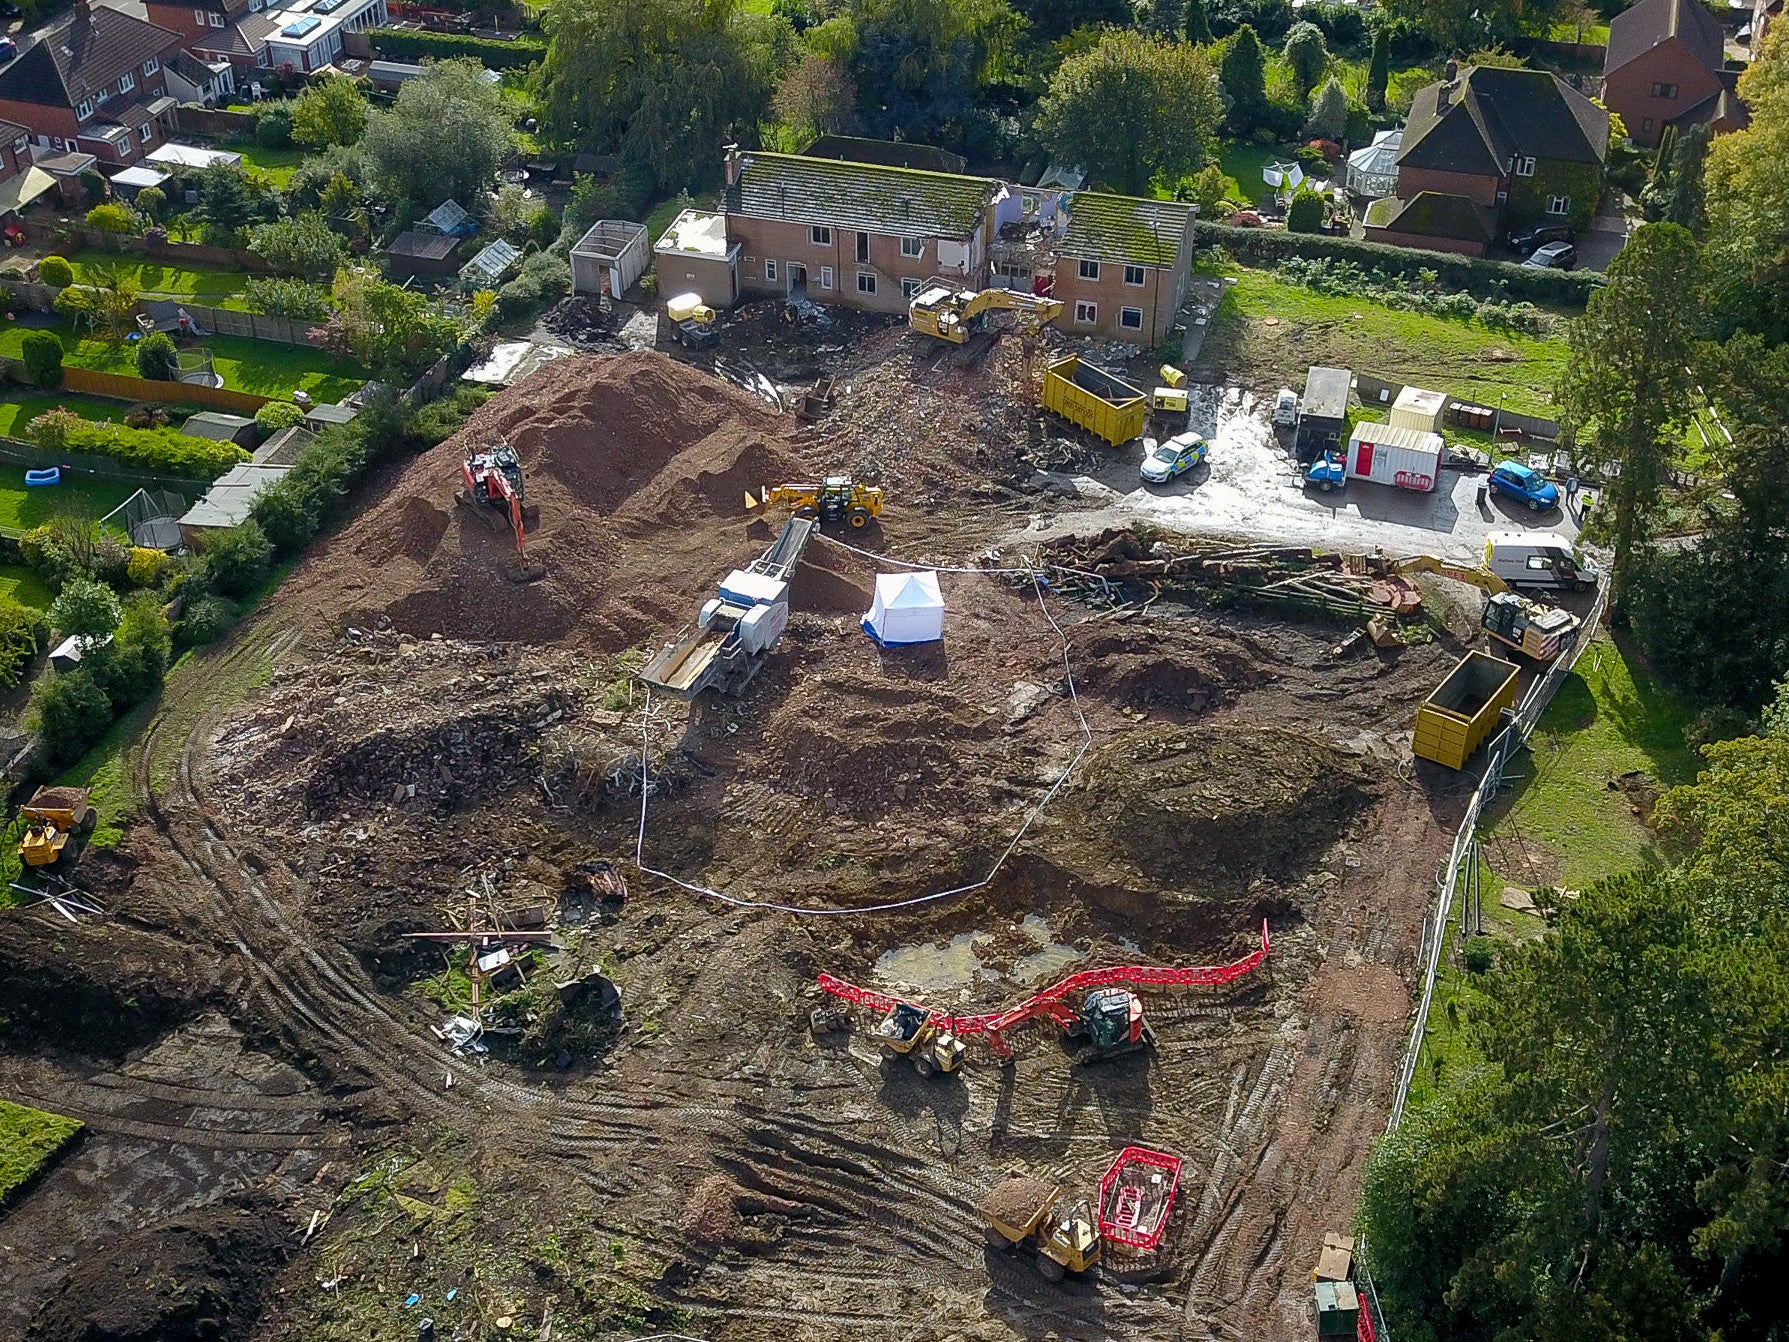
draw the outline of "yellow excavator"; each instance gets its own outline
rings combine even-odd
[[[917,332],[957,344],[964,344],[974,332],[982,328],[989,313],[999,310],[1019,312],[1023,322],[1035,329],[1045,325],[1062,315],[1065,306],[1059,301],[1018,291],[997,288],[978,291],[959,289],[941,281],[923,286],[909,304],[910,328]]]
[[[776,506],[788,507],[795,516],[819,520],[823,523],[843,521],[854,530],[861,530],[882,513],[884,505],[883,492],[879,487],[858,484],[849,476],[830,476],[817,483],[790,483],[762,487],[758,495],[745,493],[745,508],[749,511]]]
[[[1060,1281],[1068,1273],[1083,1273],[1097,1264],[1101,1256],[1101,1236],[1087,1199],[1071,1204],[1061,1200],[1061,1190],[1054,1184],[1013,1171],[988,1195],[979,1208],[986,1225],[985,1234],[990,1247],[1004,1251],[1024,1246],[1035,1252],[1038,1273],[1049,1281]]]
[[[1390,561],[1383,566],[1388,577],[1419,572],[1429,572],[1474,586],[1491,596],[1510,591],[1507,582],[1483,566],[1471,566],[1448,562],[1432,555],[1420,555]]]
[[[19,841],[18,851],[24,866],[33,868],[50,866],[65,860],[71,863],[78,858],[83,841],[97,825],[97,813],[90,807],[90,794],[86,789],[73,787],[40,787],[19,813],[25,827]]]

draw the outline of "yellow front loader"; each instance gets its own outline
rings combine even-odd
[[[1039,328],[1061,316],[1064,308],[1060,301],[1011,290],[998,288],[974,291],[955,288],[943,282],[933,282],[923,287],[911,301],[909,311],[910,326],[914,331],[953,343],[962,344],[985,324],[987,314],[994,311],[1015,311],[1031,329]]]
[[[861,530],[882,513],[884,505],[883,492],[879,487],[858,484],[850,476],[832,476],[817,483],[790,483],[762,487],[758,495],[745,494],[745,506],[748,511],[774,506],[787,507],[795,516],[817,519],[823,523],[843,521],[854,530]]]

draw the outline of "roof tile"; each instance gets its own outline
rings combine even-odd
[[[729,214],[818,226],[918,237],[966,238],[975,232],[983,210],[1001,186],[992,179],[963,175],[773,153],[745,154],[737,184],[728,189],[726,207]]]

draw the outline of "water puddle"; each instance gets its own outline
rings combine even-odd
[[[997,981],[1002,977],[998,972],[987,968],[975,948],[977,943],[991,941],[991,935],[982,931],[957,934],[947,942],[928,943],[892,948],[877,958],[875,976],[885,982],[933,993],[966,988],[974,981]]]
[[[1020,931],[1038,948],[1016,959],[1012,976],[1020,983],[1028,984],[1037,980],[1055,980],[1061,978],[1069,968],[1083,959],[1083,952],[1073,945],[1056,942],[1047,919],[1038,914],[1027,914],[1020,923]]]

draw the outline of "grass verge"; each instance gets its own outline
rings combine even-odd
[[[4,1204],[13,1192],[25,1184],[74,1139],[85,1125],[75,1120],[0,1099],[0,1204]]]
[[[127,402],[66,393],[62,394],[26,394],[0,402],[0,435],[22,438],[31,420],[53,408],[66,408],[84,419],[95,422],[121,422],[130,408]]]
[[[9,597],[25,605],[47,611],[54,599],[54,595],[36,571],[24,565],[0,565],[0,597]]]
[[[1459,399],[1545,416],[1553,410],[1549,391],[1564,369],[1568,351],[1562,340],[1527,336],[1486,327],[1476,321],[1460,321],[1397,309],[1349,295],[1322,295],[1278,279],[1268,270],[1231,266],[1224,273],[1236,282],[1227,289],[1200,361],[1223,370],[1248,370],[1250,380],[1302,388],[1308,367],[1320,363],[1443,391]]]
[[[0,465],[0,528],[27,530],[43,524],[60,512],[71,511],[97,519],[115,508],[137,490],[138,484],[103,478],[66,473],[58,485],[33,488],[23,485],[23,466]]]

